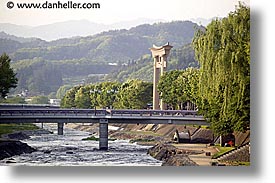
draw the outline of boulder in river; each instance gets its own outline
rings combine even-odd
[[[159,143],[154,146],[150,148],[149,147],[148,154],[149,154],[156,159],[159,160],[163,161],[162,166],[196,166],[197,164],[191,160],[188,156],[188,154],[192,154],[192,152],[188,152],[184,152],[179,150],[174,146],[169,144]],[[193,152],[193,153],[197,153],[195,152]]]
[[[21,141],[13,140],[1,139],[0,142],[0,160],[3,159],[14,156],[15,155],[19,155],[25,153],[31,153],[37,150],[29,146],[25,143],[19,142]]]

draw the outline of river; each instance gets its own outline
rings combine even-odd
[[[68,128],[64,128],[64,135],[57,135],[56,129],[56,125],[48,124],[44,124],[44,128],[54,132],[53,134],[45,134],[37,136],[33,136],[29,139],[21,141],[39,150],[30,154],[24,154],[12,157],[12,161],[17,162],[7,164],[6,162],[8,158],[0,161],[0,165],[9,165],[16,166],[20,165],[35,166],[160,166],[162,162],[155,159],[147,154],[147,149],[151,146],[142,146],[130,143],[128,140],[123,140],[109,141],[109,147],[108,151],[102,151],[98,150],[99,142],[95,141],[82,141],[82,139],[88,137],[90,133]]]

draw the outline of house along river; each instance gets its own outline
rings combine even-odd
[[[57,129],[56,125],[44,124],[44,128],[54,132],[53,134],[45,134],[37,136],[33,136],[29,139],[22,141],[38,150],[30,154],[24,154],[5,159],[0,161],[0,165],[9,165],[16,166],[20,165],[37,166],[160,166],[162,162],[153,158],[146,153],[149,146],[141,146],[136,144],[132,144],[125,140],[109,141],[109,151],[102,151],[98,150],[99,145],[99,141],[84,141],[81,139],[88,137],[89,133],[68,128],[64,128],[64,135],[57,135],[56,129]],[[10,159],[15,163],[5,163]]]

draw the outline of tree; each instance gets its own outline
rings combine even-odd
[[[197,92],[198,88],[197,84],[199,79],[198,80],[198,76],[199,70],[191,67],[184,70],[172,70],[174,71],[167,72],[161,77],[159,82],[158,85],[158,89],[159,93],[161,93],[160,97],[170,108],[175,109],[184,109],[184,104],[190,103],[196,104],[198,101]]]
[[[201,104],[200,108],[205,117],[209,120],[214,131],[219,135],[223,135],[235,131],[242,131],[246,130],[250,123],[250,9],[239,3],[239,7],[227,17],[220,20],[214,20],[207,26],[206,31],[198,31],[193,41],[193,46],[195,50],[196,57],[199,62],[200,66],[199,94],[201,98]]]
[[[130,80],[122,84],[117,95],[117,99],[115,103],[114,104],[115,108],[126,109],[142,109],[146,108],[148,103],[152,103],[152,98],[153,84],[149,82],[146,82],[138,80]]]
[[[17,80],[16,75],[13,70],[10,66],[10,63],[11,61],[9,57],[6,53],[3,53],[0,58],[0,90],[1,98],[5,98],[9,92],[10,88],[15,88],[17,85]]]
[[[9,97],[5,99],[0,99],[0,103],[4,103],[19,104],[26,104],[25,98],[18,96],[14,97],[9,98],[11,97]]]
[[[117,95],[118,94],[121,83],[115,82],[104,82],[97,84],[95,88],[99,90],[100,92],[97,96],[97,98],[98,106],[102,108],[112,108],[115,101],[116,101]],[[93,99],[92,95],[91,98],[92,99]]]
[[[49,104],[49,100],[47,96],[36,96],[32,98],[30,102],[30,104]]]
[[[158,85],[158,91],[160,94],[160,98],[173,109],[177,109],[180,108],[180,104],[179,97],[183,95],[182,92],[182,86],[179,86],[177,82],[176,84],[178,78],[182,73],[184,71],[176,70],[172,70],[174,71],[167,72],[161,77],[159,82]]]
[[[63,98],[68,90],[72,88],[72,86],[70,85],[64,85],[62,86],[57,90],[56,94],[56,98],[61,99]]]
[[[75,94],[75,106],[78,108],[86,109],[91,108],[90,91],[90,86],[88,85],[84,86],[81,86]]]
[[[75,100],[75,96],[77,92],[80,88],[82,86],[76,86],[67,91],[64,97],[62,98],[61,103],[61,107],[66,108],[75,108],[76,106]]]
[[[97,107],[104,108],[134,109],[143,109],[147,107],[147,104],[152,102],[152,90],[153,86],[152,83],[142,81],[138,80],[130,80],[122,84],[117,82],[104,82],[100,83],[74,87],[68,91],[66,93],[61,102],[61,106],[67,108],[75,107],[78,108],[93,108]]]

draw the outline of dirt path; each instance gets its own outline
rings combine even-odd
[[[211,162],[213,161],[211,158],[211,156],[217,152],[218,152],[216,148],[212,146],[209,146],[205,144],[173,144],[173,146],[177,147],[179,149],[184,149],[200,151],[202,152],[199,154],[193,155],[189,155],[189,158],[193,161],[200,166],[211,166]],[[206,153],[210,153],[210,157],[209,155],[206,155]]]

